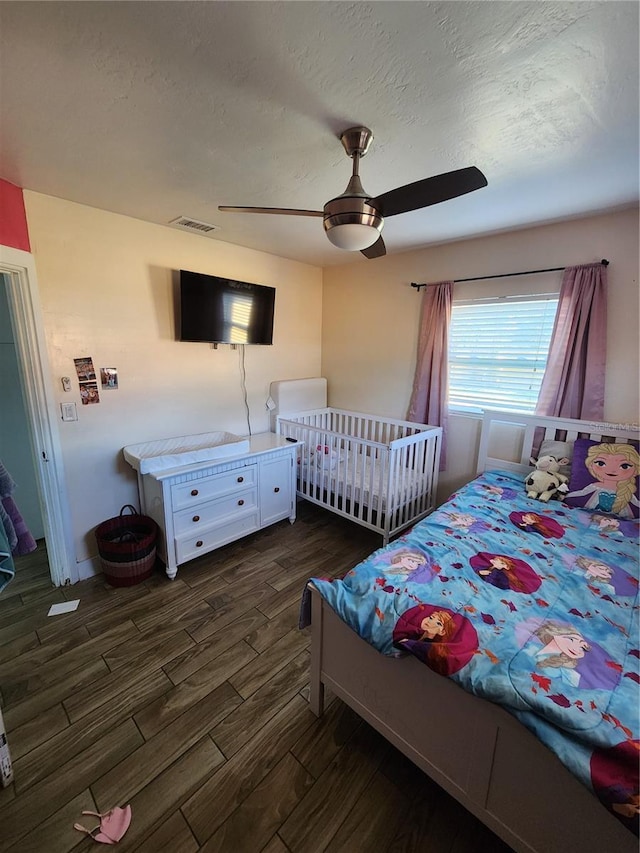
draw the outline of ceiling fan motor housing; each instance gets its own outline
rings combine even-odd
[[[326,204],[324,208],[323,225],[328,238],[337,247],[350,250],[360,250],[373,244],[379,237],[384,221],[383,217],[376,208],[369,204],[367,198],[343,195],[332,200]]]
[[[352,196],[341,196],[332,200],[325,205],[323,219],[325,231],[329,231],[337,225],[346,224],[360,224],[376,228],[380,233],[384,219],[377,209],[370,204],[367,198]]]

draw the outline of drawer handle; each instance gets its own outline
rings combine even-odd
[[[280,491],[280,487],[275,487],[274,489],[274,493],[278,493]]]
[[[193,489],[192,491],[191,489],[191,495],[193,496],[197,496],[199,493],[197,489]]]
[[[237,480],[238,483],[242,483],[244,481],[244,477],[243,476],[239,476],[237,479]]]
[[[245,500],[241,499],[238,501],[238,505],[240,506],[244,505],[244,501]]]
[[[200,520],[200,516],[199,515],[195,515],[192,520],[194,521],[192,522],[198,522]]]
[[[196,547],[201,547],[203,545],[203,541],[202,540],[198,540],[196,543]]]

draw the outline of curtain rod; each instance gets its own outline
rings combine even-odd
[[[475,277],[453,280],[455,283],[459,283],[473,281],[477,281],[507,277],[526,275],[559,271],[563,271],[567,267],[560,267],[537,270],[533,270],[494,275],[490,275],[479,277]],[[411,287],[415,288],[419,291],[423,287],[433,286],[425,283],[420,284],[411,282]],[[603,259],[599,262],[605,267],[609,265],[609,261],[607,259]]]

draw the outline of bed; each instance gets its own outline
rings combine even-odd
[[[311,707],[320,716],[326,687],[343,700],[516,851],[637,851],[639,725],[638,548],[638,450],[619,452],[616,461],[637,490],[614,515],[604,493],[599,507],[593,507],[595,487],[583,484],[591,447],[634,445],[639,431],[616,425],[486,412],[482,424],[477,478],[454,494],[442,507],[339,579],[312,579],[303,598],[302,623],[312,622]],[[530,457],[551,449],[573,453],[565,502],[527,499],[522,476],[531,469]]]
[[[297,469],[297,495],[381,534],[385,545],[395,535],[432,512],[435,504],[440,455],[442,429],[438,427],[339,409],[325,407],[277,417],[276,432],[300,444]]]

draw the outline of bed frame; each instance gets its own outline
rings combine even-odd
[[[279,434],[301,443],[298,460],[297,495],[381,534],[386,545],[391,537],[428,515],[435,507],[441,445],[442,428],[438,427],[333,408],[321,408],[278,417],[276,429]]]
[[[638,853],[638,840],[613,817],[543,743],[503,708],[468,693],[452,681],[436,674],[414,657],[392,658],[379,654],[344,623],[310,584],[312,603],[311,709],[320,717],[327,687],[518,853],[600,853],[605,849],[620,853]],[[494,469],[529,470],[533,444],[542,438],[570,439],[579,436],[620,441],[637,440],[640,434],[630,426],[485,412],[482,426],[478,471]]]

